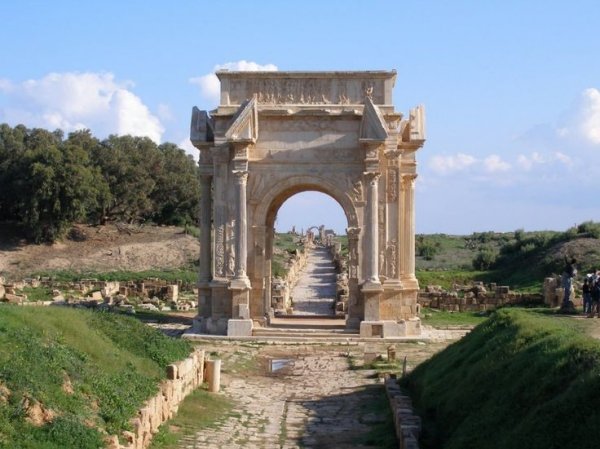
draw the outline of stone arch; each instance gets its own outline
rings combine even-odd
[[[190,139],[200,151],[199,163],[201,183],[200,256],[197,330],[203,332],[242,336],[252,335],[253,326],[267,324],[270,304],[264,300],[269,296],[269,242],[277,210],[293,194],[309,190],[322,192],[337,201],[346,215],[349,246],[349,278],[355,287],[349,327],[360,328],[361,337],[416,335],[420,330],[417,308],[418,282],[414,274],[414,181],[416,177],[416,152],[424,143],[424,109],[420,106],[412,109],[406,118],[394,110],[392,94],[396,76],[395,71],[336,72],[242,72],[224,71],[216,73],[221,85],[220,105],[210,113],[193,108]]]
[[[308,174],[289,177],[282,182],[275,182],[260,193],[260,203],[259,203],[252,221],[256,224],[272,227],[274,223],[276,213],[284,202],[292,196],[305,191],[317,191],[325,194],[333,198],[340,206],[344,212],[349,227],[358,227],[358,220],[355,206],[349,193],[322,176]]]

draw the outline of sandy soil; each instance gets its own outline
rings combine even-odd
[[[181,228],[148,226],[138,227],[127,227],[111,225],[93,227],[81,225],[76,227],[78,235],[85,240],[77,241],[66,239],[51,245],[35,245],[18,238],[14,230],[8,227],[0,227],[0,275],[13,280],[24,277],[36,272],[52,270],[95,271],[111,271],[122,270],[139,271],[166,268],[179,268],[198,258],[199,246],[197,239],[192,236],[184,234]]]

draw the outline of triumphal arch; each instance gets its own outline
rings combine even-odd
[[[190,140],[200,151],[199,165],[201,171],[199,309],[196,325],[197,332],[238,336],[251,335],[254,326],[267,325],[271,304],[271,265],[275,217],[280,206],[294,194],[309,190],[322,192],[334,198],[345,212],[349,245],[349,292],[347,328],[359,330],[364,337],[413,335],[420,333],[420,322],[417,316],[418,283],[415,277],[414,185],[416,176],[415,152],[424,144],[424,109],[419,105],[406,116],[394,110],[392,95],[396,75],[395,71],[326,72],[242,72],[223,71],[216,73],[221,83],[220,104],[211,113],[193,108]]]

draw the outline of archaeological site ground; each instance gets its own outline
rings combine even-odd
[[[125,136],[99,140],[87,132],[64,135],[22,127],[0,126],[0,183],[10,194],[0,201],[0,449],[84,449],[373,448],[430,449],[597,448],[600,410],[600,315],[583,310],[583,281],[600,267],[600,223],[584,222],[562,232],[480,232],[465,236],[415,234],[415,187],[418,153],[425,143],[425,108],[419,105],[405,114],[393,108],[394,71],[332,72],[218,72],[221,98],[212,111],[192,110],[190,140],[199,153],[199,166],[175,146]],[[90,195],[87,202],[57,185],[42,201],[16,173],[39,173],[46,143],[56,152],[79,154],[89,164],[72,170],[93,181],[80,188]],[[275,230],[278,211],[293,196],[311,190],[333,197],[348,222],[343,234],[329,229],[326,218],[306,229]],[[563,287],[564,256],[576,258],[579,271],[567,293]],[[36,216],[30,206],[61,201],[69,213],[58,214],[49,206]],[[192,179],[193,189],[178,189],[177,179]],[[20,187],[31,193],[27,198],[11,197]]]

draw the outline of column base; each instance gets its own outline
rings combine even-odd
[[[230,281],[229,285],[229,289],[232,290],[247,290],[251,289],[251,285],[249,280],[246,276],[241,278],[235,278]]]
[[[253,322],[251,319],[229,319],[227,322],[227,336],[234,337],[239,337],[252,336]]]
[[[191,328],[186,331],[186,333],[193,334],[225,335],[226,335],[227,331],[227,318],[198,317],[198,316],[194,318]]]
[[[361,287],[361,291],[365,293],[375,292],[379,292],[383,291],[383,287],[381,283],[382,282],[368,280],[363,283]]]
[[[386,279],[383,283],[382,285],[385,291],[386,290],[403,290],[405,287],[401,280],[397,279]]]
[[[360,338],[387,338],[413,336],[421,335],[421,322],[419,318],[415,317],[407,320],[393,321],[389,320],[367,321],[362,321],[360,324]]]

